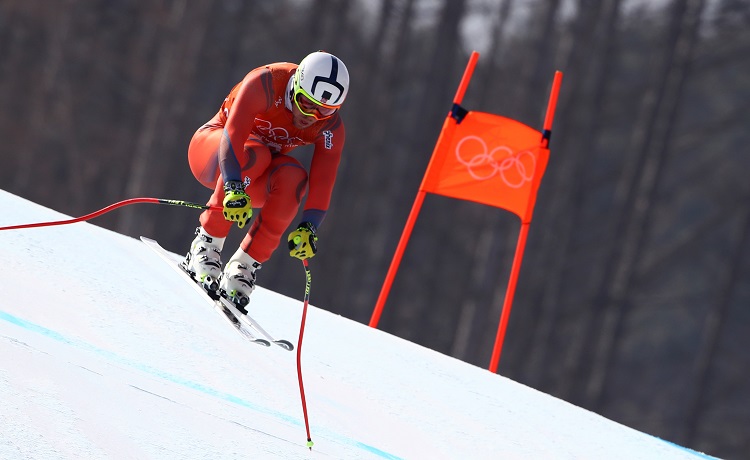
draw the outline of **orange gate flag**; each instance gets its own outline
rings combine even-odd
[[[470,58],[453,102],[453,107],[445,120],[426,172],[410,212],[376,303],[369,325],[375,328],[379,321],[401,260],[426,194],[432,193],[498,207],[514,213],[521,218],[521,226],[489,369],[496,372],[507,327],[537,193],[549,159],[549,141],[562,75],[558,70],[555,74],[542,132],[508,118],[487,113],[467,111],[460,105],[479,56],[475,50]]]
[[[470,111],[457,121],[447,120],[445,129],[427,169],[420,190],[427,192],[498,207],[517,214],[524,224],[530,222],[537,193],[549,159],[549,151],[542,142],[542,133],[515,120],[492,114]]]

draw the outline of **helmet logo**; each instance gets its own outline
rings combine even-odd
[[[331,72],[329,77],[316,76],[311,87],[312,93],[315,94],[315,89],[318,83],[326,83],[333,86],[339,90],[339,96],[332,102],[335,103],[342,97],[345,88],[337,81],[338,73],[338,62],[335,57],[331,56],[332,65]],[[324,91],[321,98],[321,102],[325,103],[332,98],[332,94],[328,91]]]

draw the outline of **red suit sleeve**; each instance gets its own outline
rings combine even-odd
[[[254,70],[247,74],[238,87],[233,90],[222,105],[223,114],[227,117],[219,150],[219,164],[223,180],[241,180],[241,169],[237,156],[237,152],[243,152],[244,144],[250,134],[255,117],[269,108],[274,97],[271,72],[268,68],[263,67]]]
[[[329,206],[344,145],[346,136],[344,125],[339,116],[335,116],[321,132],[316,140],[309,174],[309,190],[303,213],[302,220],[311,223],[318,229],[324,218]]]

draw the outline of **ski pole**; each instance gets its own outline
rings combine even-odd
[[[79,217],[65,220],[16,225],[10,226],[0,227],[0,231],[5,230],[9,230],[51,226],[69,224],[89,220],[123,206],[140,203],[145,203],[178,206],[204,210],[211,209],[223,209],[218,206],[210,206],[179,200],[152,198],[135,198],[129,199],[115,203],[92,213]]]
[[[306,279],[306,285],[304,297],[302,317],[301,321],[299,338],[297,348],[297,369],[301,400],[307,436],[307,442],[306,446],[311,450],[314,443],[311,439],[308,417],[301,367],[301,351],[307,312],[311,285],[311,273],[307,260],[302,260],[305,271]]]

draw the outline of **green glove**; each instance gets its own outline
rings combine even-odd
[[[225,196],[223,202],[223,213],[226,220],[237,222],[238,227],[241,228],[252,218],[252,208],[250,199],[244,189],[244,184],[240,181],[227,181],[224,185]]]
[[[288,237],[288,247],[290,251],[290,256],[303,260],[313,257],[317,251],[317,245],[316,243],[318,239],[314,225],[308,222],[303,222],[298,225],[297,229],[291,232]]]

